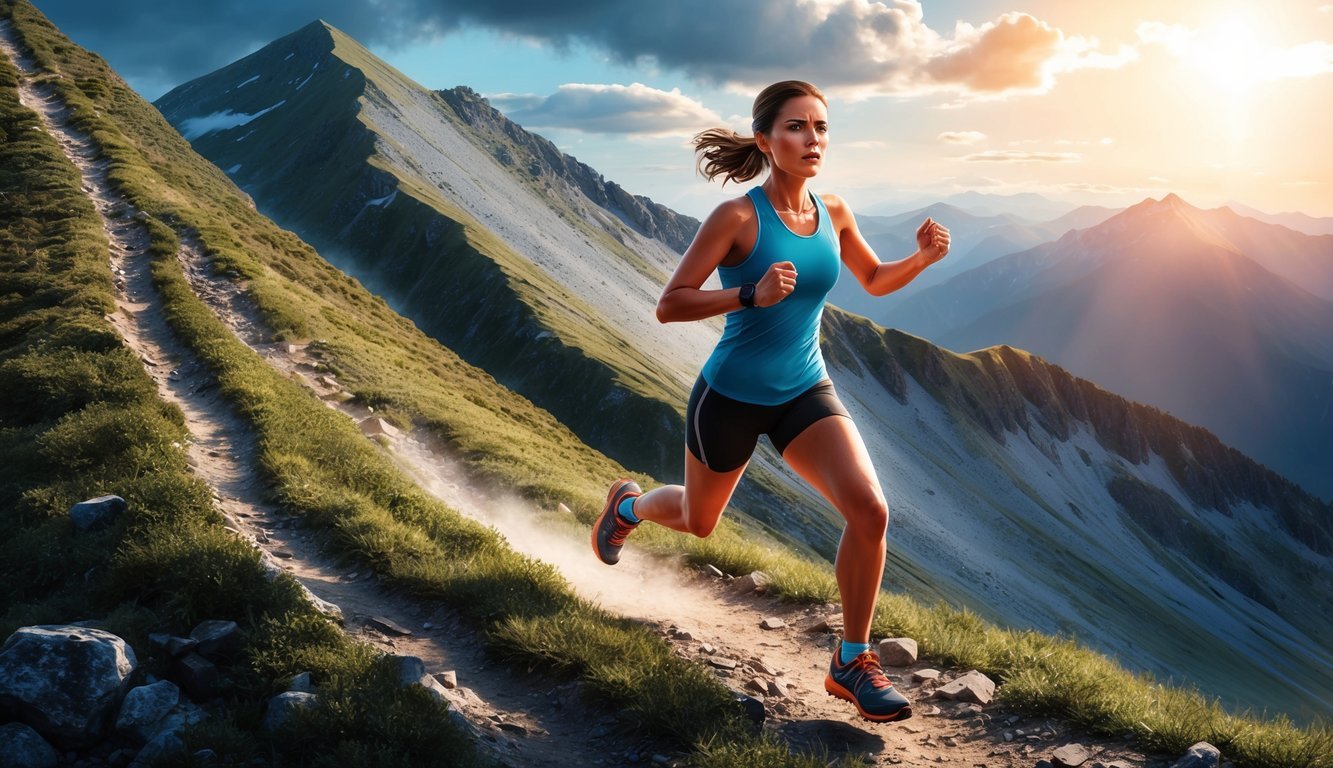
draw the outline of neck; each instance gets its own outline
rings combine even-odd
[[[813,207],[806,185],[807,179],[782,172],[778,169],[773,169],[769,177],[762,185],[765,192],[773,206],[779,211],[793,213],[808,213]]]

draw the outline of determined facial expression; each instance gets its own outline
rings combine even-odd
[[[828,143],[828,126],[827,109],[824,103],[816,97],[805,95],[789,99],[783,104],[773,125],[768,134],[758,134],[756,138],[760,150],[765,152],[774,168],[796,176],[814,177],[820,169]]]

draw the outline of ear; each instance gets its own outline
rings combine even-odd
[[[769,143],[768,138],[763,132],[755,132],[754,136],[758,149],[766,155],[771,155],[771,147]]]

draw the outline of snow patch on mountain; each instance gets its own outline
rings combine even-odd
[[[203,116],[190,118],[181,121],[180,130],[184,138],[191,141],[211,132],[220,131],[242,126],[276,109],[286,103],[284,99],[269,107],[254,113],[236,113],[229,109]]]

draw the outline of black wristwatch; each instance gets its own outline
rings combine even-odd
[[[754,301],[755,297],[756,287],[755,283],[744,283],[739,290],[739,299],[742,306],[748,308],[753,308],[755,305]]]

